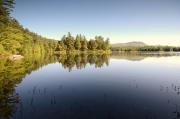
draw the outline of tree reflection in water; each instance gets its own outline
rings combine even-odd
[[[75,67],[79,69],[85,68],[87,64],[92,65],[93,65],[97,68],[100,68],[104,66],[104,65],[108,66],[109,64],[110,57],[112,58],[121,59],[125,59],[129,60],[131,56],[137,59],[130,60],[135,61],[137,61],[143,59],[147,57],[159,57],[178,56],[180,55],[175,54],[140,54],[136,53],[137,54],[126,53],[112,54],[114,53],[110,54],[61,54],[57,55],[41,54],[25,55],[25,58],[21,60],[17,61],[12,61],[7,58],[3,57],[0,57],[0,118],[4,118],[8,119],[9,118],[18,111],[20,111],[17,104],[21,104],[22,102],[18,94],[15,89],[16,85],[21,83],[23,78],[28,74],[29,74],[33,71],[35,71],[44,66],[53,63],[59,62],[62,66],[63,68],[68,69],[69,72],[72,71],[72,68]],[[106,99],[106,94],[105,96],[105,101]]]
[[[30,74],[31,72],[36,70],[43,66],[48,64],[57,62],[57,58],[56,56],[41,54],[42,55],[36,54],[32,55],[26,55],[24,59],[17,61],[12,61],[5,57],[0,57],[0,117],[8,119],[11,116],[16,112],[18,108],[17,108],[16,104],[21,102],[20,98],[18,94],[15,90],[16,85],[21,83],[22,79],[24,78],[26,74]]]
[[[94,64],[96,68],[98,67],[102,67],[105,63],[108,67],[109,63],[110,55],[108,54],[69,54],[65,55],[56,55],[59,59],[59,63],[63,64],[62,65],[62,68],[63,66],[66,70],[66,67],[69,71],[70,72],[74,66],[75,67],[78,69],[80,69],[85,68],[88,63],[91,65],[93,65]]]
[[[15,90],[16,85],[21,83],[22,79],[27,75],[25,74],[29,74],[33,71],[37,70],[42,67],[51,63],[55,63],[57,62],[61,63],[64,68],[69,70],[69,73],[75,65],[77,69],[80,69],[85,68],[88,62],[90,65],[95,64],[95,67],[101,67],[105,64],[108,65],[109,55],[103,54],[99,55],[95,55],[91,54],[90,55],[86,54],[75,54],[59,55],[35,54],[31,55],[27,54],[29,55],[25,55],[25,58],[21,60],[16,61],[12,61],[5,57],[0,57],[1,62],[0,63],[0,117],[8,119],[11,116],[18,110],[18,107],[15,105],[22,102],[18,94]]]

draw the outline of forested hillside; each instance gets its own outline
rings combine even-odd
[[[36,53],[34,52],[40,53],[45,51],[46,52],[53,52],[57,45],[57,41],[52,39],[45,38],[35,33],[30,31],[26,28],[22,28],[24,27],[15,19],[11,17],[10,16],[10,12],[12,12],[13,5],[15,4],[13,0],[0,0],[0,54],[10,54],[29,53]]]
[[[142,42],[136,41],[132,41],[134,42],[122,43],[115,43],[110,45],[114,47],[128,46],[146,46],[148,45]]]
[[[0,55],[5,54],[13,54],[34,53],[50,52],[59,51],[67,51],[65,52],[74,51],[83,51],[90,50],[94,51],[99,50],[109,50],[109,46],[110,42],[108,37],[104,42],[104,38],[100,36],[96,36],[95,39],[96,40],[92,39],[88,42],[85,36],[78,35],[75,39],[72,35],[71,37],[70,31],[67,36],[64,35],[61,40],[62,41],[57,41],[52,39],[48,39],[28,30],[27,28],[23,28],[23,26],[15,19],[11,17],[10,16],[10,12],[12,12],[13,5],[15,4],[13,0],[0,0]]]

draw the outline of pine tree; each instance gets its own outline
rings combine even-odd
[[[76,50],[80,50],[81,48],[81,44],[79,35],[77,35],[76,38],[74,45],[74,46]]]
[[[81,48],[82,51],[86,51],[88,49],[87,46],[88,42],[85,37],[86,36],[84,36],[81,42],[82,47]]]
[[[66,36],[66,40],[67,50],[70,51],[74,50],[74,37],[72,37],[69,31],[67,38]]]
[[[88,49],[90,50],[94,50],[92,51],[96,50],[97,46],[96,41],[92,39],[91,39],[88,44]]]
[[[105,42],[106,44],[106,49],[108,50],[110,47],[110,39],[108,37]]]
[[[14,8],[13,4],[14,6],[14,3],[15,5],[14,0],[0,0],[0,31],[3,31],[4,29],[8,24],[9,19],[9,15],[12,10],[12,8]]]

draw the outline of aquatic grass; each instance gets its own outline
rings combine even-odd
[[[106,102],[106,94],[104,94],[105,100],[104,98],[104,102]]]
[[[60,85],[60,90],[62,87],[62,85]]]
[[[94,113],[95,106],[90,108],[91,110],[91,114],[89,108],[89,107],[91,103],[87,104],[80,100],[75,98],[74,94],[76,95],[89,96],[89,100],[93,99],[93,101],[97,103],[101,103],[101,104],[104,109],[102,109],[103,111],[104,112],[108,110],[108,118],[111,119],[116,119],[116,116],[114,116],[115,111],[111,109],[117,105],[112,103],[108,102],[116,96],[112,95],[110,95],[106,92],[103,92],[97,95],[96,92],[93,92],[94,97],[90,95],[92,92],[88,92],[88,94],[86,88],[84,91],[84,89],[79,92],[77,89],[75,94],[75,89],[77,88],[73,86],[67,89],[64,85],[63,90],[59,91],[59,89],[61,89],[62,85],[57,85],[57,92],[51,90],[48,86],[48,91],[46,86],[44,89],[44,93],[43,94],[43,89],[41,90],[38,85],[39,90],[39,94],[36,86],[35,86],[30,90],[26,91],[26,93],[30,96],[28,97],[27,98],[27,102],[29,106],[30,104],[31,110],[27,113],[26,111],[28,106],[25,103],[21,101],[20,106],[18,113],[18,117],[20,118],[24,118],[30,115],[33,115],[32,118],[37,116],[39,114],[40,110],[38,110],[38,103],[42,103],[41,101],[37,101],[37,96],[41,97],[41,98],[45,101],[49,101],[46,103],[48,104],[44,103],[46,105],[52,105],[49,109],[53,110],[48,114],[53,114],[57,115],[57,118],[62,118],[60,117],[68,118],[70,117],[79,118],[84,115],[88,116],[86,117],[91,117],[95,112]],[[135,107],[135,102],[139,102],[138,101],[133,99],[130,101],[125,98],[124,101],[124,108],[120,107],[118,107],[127,111],[124,112],[129,113],[135,112],[139,109],[137,107],[140,107],[140,104],[136,103],[136,108]],[[152,112],[149,107],[147,109],[145,106],[145,109],[147,114],[145,118],[153,118],[153,113]],[[134,81],[136,83],[129,85],[132,93],[134,91],[133,90],[137,88],[138,84]],[[167,88],[167,92],[172,90],[176,87],[177,90],[180,87],[174,86],[173,89],[169,88],[163,85],[159,85],[161,86],[161,88],[165,87]],[[179,118],[179,109],[177,104],[174,105],[176,105],[176,109],[175,113],[177,114],[177,118]],[[119,113],[116,109],[116,113],[118,114]],[[127,85],[126,84],[126,89],[128,89]],[[47,98],[42,98],[42,97],[45,96]],[[108,99],[107,103],[106,101],[107,97]],[[169,99],[167,103],[170,103]],[[114,102],[117,103],[121,103],[119,102]],[[154,116],[155,119],[157,117],[155,116]],[[23,105],[25,105],[27,106],[23,106]],[[96,97],[95,99],[93,98]],[[99,109],[101,108],[100,106]],[[75,111],[78,110],[77,112]]]
[[[138,88],[138,84],[136,84],[136,90]]]
[[[163,86],[162,85],[160,91],[164,90],[163,89]]]
[[[179,118],[180,116],[180,111],[179,113],[177,104],[174,103],[174,104],[176,107],[175,111],[172,113],[176,113],[177,114],[177,118]],[[180,108],[179,107],[179,109],[180,109]]]

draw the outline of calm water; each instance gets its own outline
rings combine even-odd
[[[180,108],[180,53],[117,53],[109,55],[51,55],[53,56],[45,55],[32,55],[25,56],[25,58],[19,61],[11,61],[6,58],[1,58],[0,63],[0,118],[15,119],[93,119],[143,119],[147,118],[158,119],[174,119],[179,118]]]

